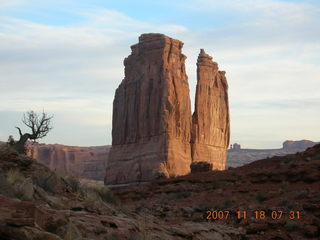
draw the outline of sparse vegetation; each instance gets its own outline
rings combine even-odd
[[[155,173],[155,179],[165,179],[166,178],[166,174],[162,171],[158,171],[156,172]]]
[[[220,207],[221,210],[224,210],[230,208],[232,205],[232,201],[231,200],[228,200],[224,201],[222,205]]]
[[[286,160],[283,160],[284,163],[288,163],[294,161],[295,159],[289,156],[288,156],[284,159]]]
[[[14,197],[23,200],[27,201],[31,201],[33,198],[34,189],[33,188],[33,184],[31,178],[25,178],[23,174],[17,170],[9,170],[5,175],[1,173],[1,188],[0,186],[1,191],[0,192],[5,195],[9,197]]]
[[[119,203],[118,199],[117,199],[107,187],[103,185],[99,185],[95,186],[83,185],[80,190],[82,192],[80,193],[84,198],[86,203],[88,203],[98,200],[96,199],[101,199],[103,202],[115,205],[118,205]]]
[[[255,195],[255,199],[259,202],[261,203],[267,200],[267,197],[264,195],[260,193],[258,193]]]
[[[299,222],[295,221],[289,221],[284,225],[286,226],[284,226],[287,231],[291,232],[298,231],[300,229],[300,225]]]
[[[26,133],[22,134],[21,128],[17,127],[15,128],[17,128],[19,132],[20,138],[18,141],[14,141],[13,137],[9,137],[8,143],[21,154],[26,154],[26,143],[29,139],[34,141],[38,139],[40,139],[46,136],[52,128],[51,125],[51,119],[54,117],[49,115],[43,111],[41,115],[40,115],[35,112],[31,110],[23,114],[22,122],[31,130],[31,133]]]
[[[40,172],[40,173],[34,176],[34,183],[40,187],[45,191],[49,193],[55,193],[58,186],[57,185],[58,180],[56,174],[55,176],[54,172]]]
[[[70,185],[72,192],[76,193],[77,192],[80,190],[80,184],[79,180],[75,177],[70,175],[65,175],[67,176],[61,177],[68,183],[66,184]]]
[[[239,175],[234,171],[232,171],[231,174],[231,176],[235,176],[234,177]]]
[[[186,198],[190,196],[191,196],[191,192],[186,190],[182,190],[184,191],[177,192],[175,196],[177,199],[181,199]]]
[[[21,173],[19,170],[9,170],[6,175],[7,175],[7,180],[9,183],[10,184],[14,185],[16,183],[21,183],[25,178]]]
[[[304,199],[308,196],[308,192],[306,191],[301,191],[301,192],[297,194],[294,198],[294,200],[299,200]]]

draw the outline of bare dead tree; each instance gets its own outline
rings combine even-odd
[[[31,133],[26,133],[22,134],[21,128],[17,127],[15,128],[17,128],[19,132],[20,138],[16,143],[15,141],[14,147],[19,153],[23,154],[27,153],[25,151],[25,145],[28,139],[35,141],[35,140],[40,139],[46,136],[52,128],[51,125],[51,120],[53,117],[53,115],[49,115],[43,111],[42,114],[38,114],[35,112],[31,110],[23,114],[22,122],[31,130]]]

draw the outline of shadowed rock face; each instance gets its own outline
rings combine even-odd
[[[188,80],[185,70],[185,56],[180,52],[184,43],[161,34],[144,34],[139,37],[139,43],[131,47],[132,51],[131,55],[124,60],[125,70],[125,77],[117,89],[115,95],[113,106],[112,148],[109,155],[106,171],[105,184],[114,184],[152,180],[156,174],[160,172],[166,176],[183,175],[190,172],[191,156],[190,140],[191,130],[191,111]]]
[[[219,71],[217,62],[212,61],[212,57],[205,53],[206,52],[201,48],[197,63],[197,83],[195,105],[195,109],[192,120],[192,138],[191,142],[192,150],[192,157],[193,161],[206,161],[213,164],[213,168],[221,170],[225,169],[226,161],[226,152],[229,145],[230,127],[228,99],[228,86],[224,71]]]

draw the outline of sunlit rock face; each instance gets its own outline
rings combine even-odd
[[[168,177],[190,173],[191,155],[191,149],[190,145],[192,121],[188,80],[185,70],[185,56],[181,51],[183,45],[181,41],[173,39],[162,34],[142,34],[139,38],[139,43],[132,46],[132,53],[124,60],[125,70],[125,77],[117,89],[115,95],[113,106],[112,148],[110,152],[106,170],[105,184],[118,184],[151,180],[160,174]]]
[[[226,155],[229,144],[230,128],[228,94],[228,86],[224,71],[219,71],[217,62],[212,61],[212,57],[205,53],[204,49],[201,49],[197,62],[197,82],[195,104],[195,110],[192,119],[192,137],[191,141],[192,153],[192,158],[194,162],[205,161],[213,164],[214,169],[222,170],[225,169],[226,163]]]

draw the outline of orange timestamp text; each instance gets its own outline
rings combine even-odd
[[[292,220],[301,219],[301,211],[293,211],[295,210],[289,211],[275,210],[271,211],[259,210],[251,211],[243,210],[239,211],[221,210],[207,210],[205,216],[206,220],[227,220],[231,218],[242,219],[253,218],[262,220],[265,219],[270,219],[277,220],[285,218],[288,219]]]

